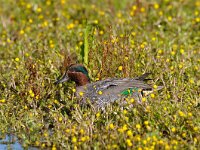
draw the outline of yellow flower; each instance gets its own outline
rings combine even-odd
[[[151,98],[155,98],[155,94],[152,93],[151,96]]]
[[[126,61],[129,60],[129,57],[125,56],[125,58],[124,58]]]
[[[59,117],[58,120],[60,123],[62,121],[62,117]]]
[[[83,45],[83,41],[80,41],[79,44],[80,46]]]
[[[194,84],[194,79],[192,78],[190,78],[189,81],[191,84]]]
[[[87,141],[86,140],[86,137],[82,137],[81,140],[83,142]]]
[[[171,131],[174,132],[176,132],[176,128],[174,127],[172,127]]]
[[[35,145],[38,146],[40,145],[40,142],[39,141],[35,141]]]
[[[139,131],[141,129],[141,125],[140,124],[136,124],[136,127]]]
[[[186,138],[184,137],[186,137],[186,133],[184,133],[186,132],[182,133],[182,137]]]
[[[7,101],[5,99],[1,99],[0,102],[1,103],[5,103]]]
[[[85,94],[83,92],[79,92],[79,95],[82,96]]]
[[[127,121],[129,121],[129,117],[127,117],[123,118]]]
[[[141,142],[145,145],[148,143],[146,142],[148,141],[144,140]]]
[[[134,98],[131,98],[130,101],[130,103],[134,103],[135,99],[134,101]]]
[[[130,139],[128,139],[126,140],[127,146],[131,147],[133,145]]]
[[[31,7],[31,4],[27,4],[26,7],[28,9],[32,8]]]
[[[123,133],[124,132],[122,128],[120,128],[119,127],[118,132]]]
[[[14,59],[16,60],[14,61],[19,62],[20,59],[18,57]]]
[[[44,21],[43,24],[44,27],[47,27],[48,25],[48,21]]]
[[[76,91],[77,90],[73,88],[72,91],[73,92],[75,93]]]
[[[54,44],[50,44],[50,48],[54,48],[56,46]]]
[[[137,10],[137,6],[135,5],[133,5],[132,8],[134,11]]]
[[[164,51],[160,49],[159,51],[158,49],[158,54],[162,54],[163,52]]]
[[[170,150],[170,147],[167,143],[165,146],[165,150]]]
[[[77,142],[77,138],[76,137],[72,137],[72,143],[76,143]]]
[[[20,33],[22,35],[25,33],[24,30],[20,30],[19,34]]]
[[[127,114],[127,110],[123,110],[123,114],[126,115]]]
[[[65,4],[65,0],[61,0],[61,4]]]
[[[25,105],[24,108],[25,110],[29,108]]]
[[[96,115],[97,118],[100,117],[100,113],[98,112]]]
[[[147,138],[148,143],[151,139],[150,137],[147,137]]]
[[[146,100],[146,98],[144,97],[142,97],[142,102],[145,102]]]
[[[155,41],[157,39],[154,37],[152,37],[152,41]]]
[[[123,67],[121,66],[119,66],[118,69],[120,71],[122,71]]]
[[[143,6],[140,10],[141,12],[145,12],[145,8]]]
[[[144,124],[147,125],[150,123],[148,121],[144,121]]]
[[[55,104],[59,104],[58,100],[55,99],[54,102]]]
[[[70,133],[70,129],[66,129],[65,131],[67,134]]]
[[[153,85],[153,88],[156,89],[159,87],[157,85]]]
[[[141,48],[145,48],[145,45],[143,44],[140,45]]]
[[[183,54],[184,54],[184,49],[180,49],[180,53]]]
[[[175,51],[171,51],[171,55],[174,56],[175,55]]]
[[[7,37],[7,42],[10,43],[12,41],[8,38]]]
[[[127,125],[125,123],[122,128],[125,132],[127,129]]]
[[[43,10],[40,8],[41,7],[37,8],[37,12],[39,13]]]
[[[48,133],[46,132],[43,134],[46,138],[48,135]]]
[[[104,33],[104,31],[102,30],[98,33],[101,35],[105,34]]]
[[[171,143],[175,145],[179,144],[178,143],[178,141],[174,140],[172,140]]]
[[[136,33],[135,32],[131,32],[132,37],[133,36],[136,36]]]
[[[165,143],[161,140],[159,142],[159,144],[163,145],[161,144]]]
[[[200,22],[200,18],[198,17],[196,18],[195,19],[195,20],[197,23]]]
[[[98,91],[98,94],[101,95],[104,93],[102,91]]]
[[[169,15],[167,19],[169,20],[167,21],[172,21],[172,17],[170,16]]]
[[[46,5],[51,5],[51,1],[47,0],[49,1],[46,1]]]
[[[140,135],[138,135],[135,137],[137,141],[141,141],[141,139]]]
[[[67,29],[70,30],[68,29],[73,29],[75,26],[75,24],[73,23],[71,23],[67,25]]]
[[[181,111],[177,112],[179,113],[179,116],[184,117],[185,117],[185,114]]]
[[[55,145],[53,145],[52,150],[57,150]]]
[[[178,65],[179,69],[182,69],[184,67],[182,66],[184,65],[180,64]]]
[[[85,133],[84,129],[80,129],[80,134],[84,134]]]
[[[198,127],[197,126],[192,129],[196,132],[197,130],[198,132]]]
[[[29,90],[29,93],[31,97],[34,97],[35,95],[32,90]]]
[[[167,109],[166,107],[163,108],[165,112]]]
[[[105,14],[105,12],[101,10],[100,9],[99,14],[102,16],[106,15]]]
[[[188,117],[192,117],[192,113],[189,112],[188,115]]]
[[[118,147],[119,146],[115,144],[113,145],[112,146],[113,149],[117,149]]]
[[[197,143],[197,138],[195,136],[193,140],[194,140],[194,143]]]
[[[117,15],[118,18],[121,18],[122,17],[122,13],[120,12],[118,12]]]
[[[162,16],[163,16],[163,12],[161,11],[159,11],[159,15]]]
[[[128,130],[127,133],[128,136],[131,137],[132,137],[133,134],[131,130]]]
[[[155,9],[158,9],[159,8],[159,4],[155,3],[154,6]]]
[[[112,122],[109,126],[110,129],[114,129],[114,126]]]
[[[194,12],[195,16],[198,16],[199,14],[199,12],[197,10]]]

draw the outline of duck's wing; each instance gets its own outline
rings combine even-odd
[[[126,78],[120,79],[112,78],[104,80],[99,81],[92,84],[92,86],[96,88],[96,90],[105,90],[107,89],[116,87],[124,85],[122,86],[126,87],[128,86],[133,87],[144,88],[148,88],[152,87],[150,86],[143,81],[150,80],[152,79],[146,79],[150,74],[151,73],[146,73],[142,75],[142,76],[134,78]]]
[[[142,96],[144,91],[153,91],[153,88],[149,85],[147,84],[143,81],[132,79],[117,79],[119,80],[114,80],[109,84],[107,84],[106,88],[99,88],[99,90],[102,90],[102,93],[109,94],[118,94],[118,95],[120,94],[126,96],[130,95],[136,92],[138,93],[142,93]]]
[[[93,102],[95,103],[100,107],[106,104],[114,101],[120,99],[120,98],[129,96],[134,98],[137,101],[141,101],[142,96],[146,95],[145,92],[149,93],[153,91],[153,87],[148,84],[144,82],[147,76],[148,75],[143,75],[143,76],[135,78],[114,79],[109,79],[103,80],[87,85],[87,98],[89,98],[93,104]]]
[[[144,82],[144,81],[148,80],[152,80],[151,79],[147,79],[147,78],[150,74],[151,73],[146,73],[138,77],[134,78],[130,78],[116,79],[117,78],[112,79],[108,79],[94,83],[96,87],[100,90],[102,90],[106,89],[119,87],[123,88],[124,87],[125,89],[130,88],[134,88],[132,87],[146,89],[152,88],[152,87]]]

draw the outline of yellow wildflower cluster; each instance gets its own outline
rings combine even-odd
[[[125,124],[120,128],[118,128],[118,132],[122,133],[126,131],[128,129],[126,124]]]
[[[1,99],[0,102],[1,103],[5,103],[7,101],[5,99]]]
[[[34,97],[35,95],[33,91],[31,90],[29,90],[29,93],[31,97]]]

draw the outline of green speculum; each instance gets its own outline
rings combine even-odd
[[[135,88],[137,87],[133,88],[126,89],[120,93],[122,94],[120,95],[127,96],[134,94],[132,93],[139,92],[139,88]]]

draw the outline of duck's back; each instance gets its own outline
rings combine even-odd
[[[86,103],[87,99],[91,101],[93,104],[98,106],[101,107],[109,103],[123,98],[129,96],[134,98],[135,100],[140,101],[141,101],[142,95],[141,91],[148,89],[148,90],[152,90],[152,87],[144,82],[144,81],[137,79],[126,78],[122,79],[108,79],[85,85],[77,88],[77,95],[79,95],[79,93],[83,93],[82,102],[85,103]]]

